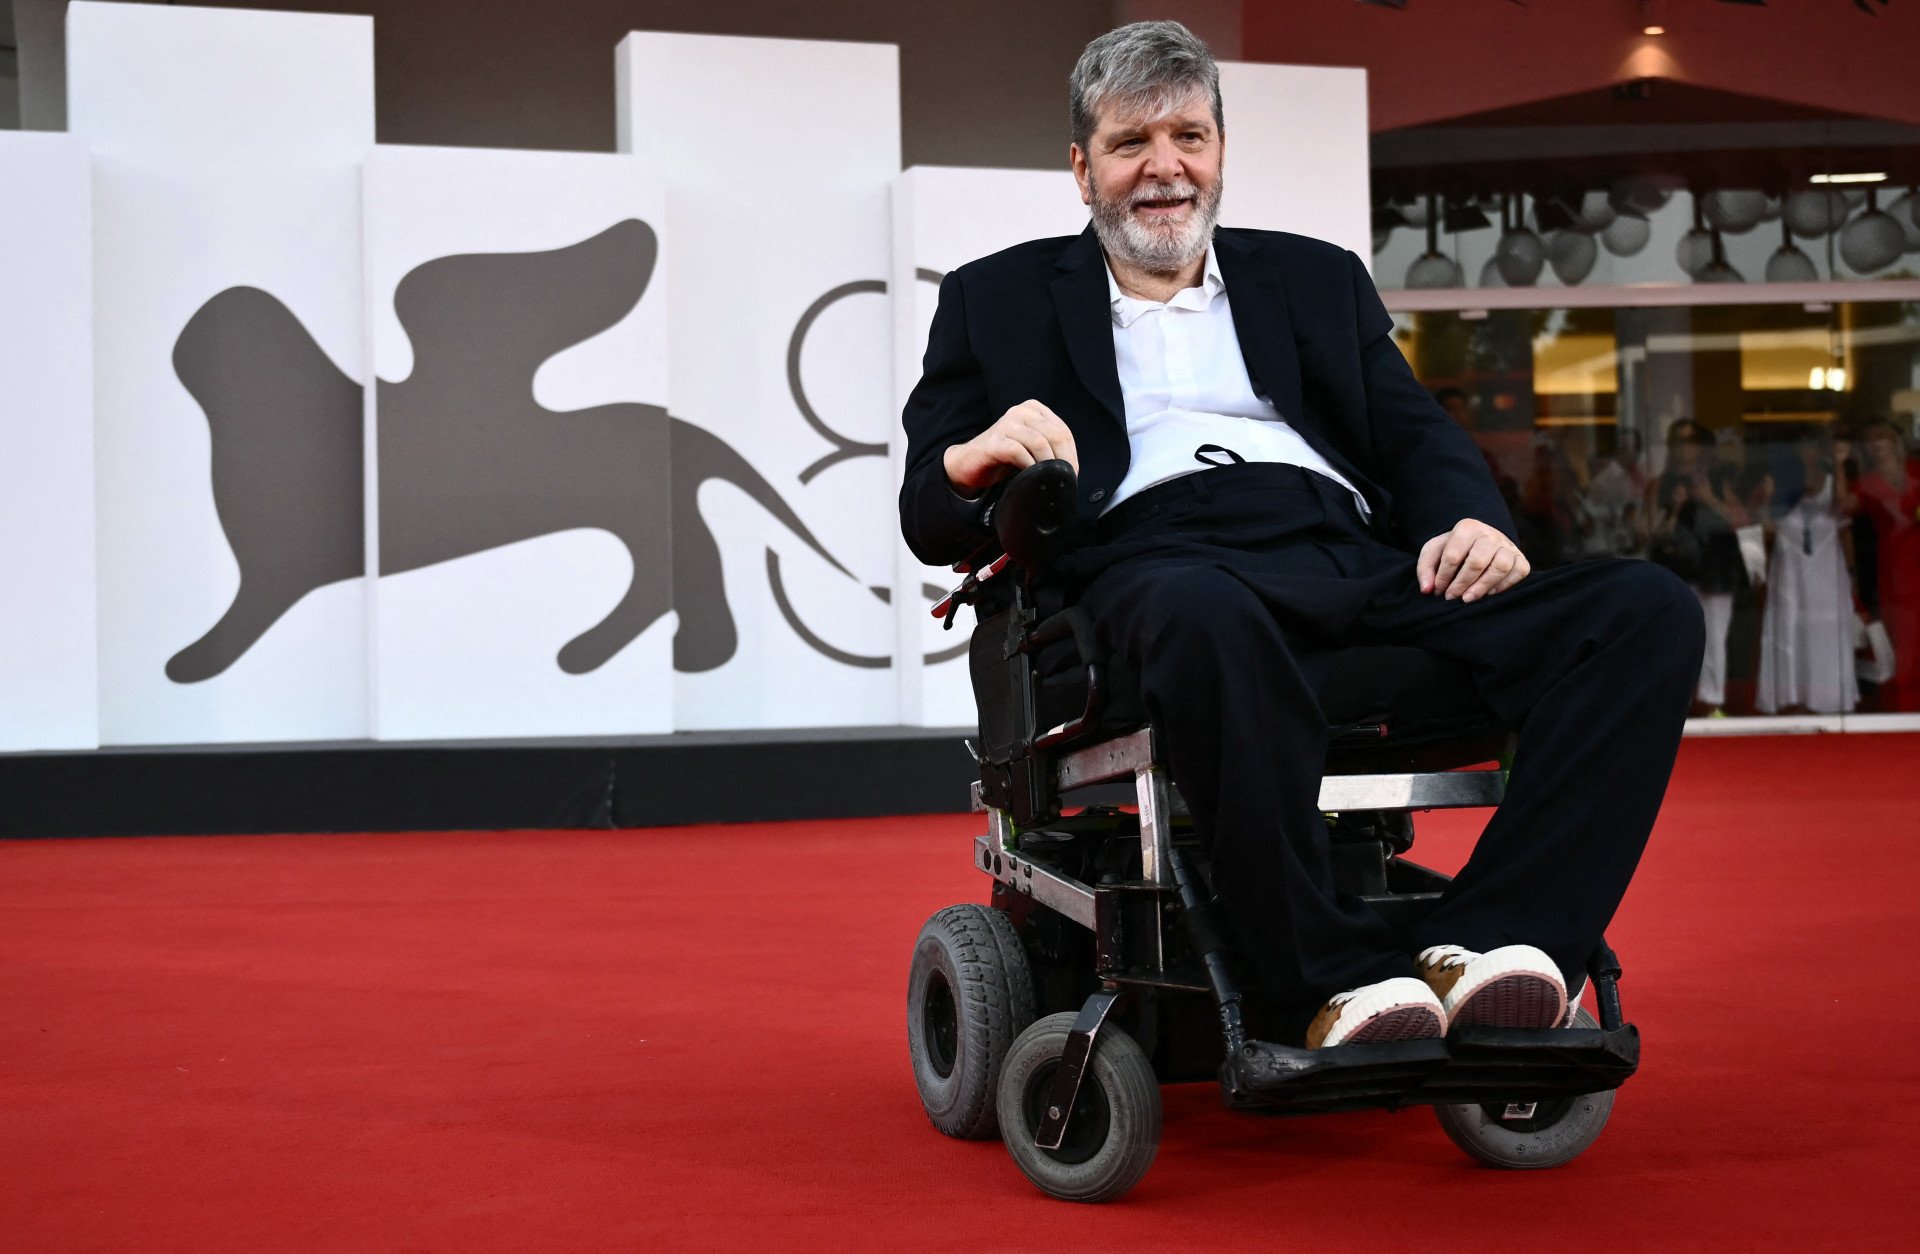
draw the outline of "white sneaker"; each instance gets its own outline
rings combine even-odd
[[[1559,1026],[1563,1028],[1571,1028],[1574,1024],[1575,1016],[1580,1007],[1580,1003],[1588,989],[1590,981],[1583,977],[1577,991],[1572,992],[1568,998],[1566,1012]]]
[[[1444,1037],[1447,1022],[1442,1004],[1424,981],[1410,977],[1397,977],[1335,995],[1321,1008],[1308,1029],[1305,1044],[1308,1049],[1334,1046],[1347,1043],[1382,1043]]]
[[[1449,1028],[1461,1026],[1542,1029],[1560,1026],[1569,1014],[1566,989],[1555,963],[1540,949],[1526,945],[1508,945],[1481,953],[1450,944],[1423,949],[1416,962],[1421,978],[1442,1002]]]

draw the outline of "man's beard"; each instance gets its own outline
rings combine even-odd
[[[1211,242],[1224,183],[1218,177],[1205,192],[1186,181],[1144,184],[1123,198],[1106,197],[1095,182],[1091,204],[1091,220],[1098,238],[1109,255],[1151,274],[1176,274],[1202,256]],[[1140,222],[1132,213],[1133,206],[1143,201],[1185,199],[1192,203],[1185,221],[1181,224]]]

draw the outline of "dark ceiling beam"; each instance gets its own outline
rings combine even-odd
[[[1484,127],[1458,126],[1415,127],[1377,133],[1371,139],[1372,162],[1377,167],[1424,166],[1520,160],[1570,159],[1762,149],[1817,151],[1838,148],[1885,148],[1911,154],[1920,148],[1920,128],[1899,123],[1863,120],[1635,125]]]
[[[1887,7],[1892,0],[1851,0],[1852,6],[1869,16],[1879,17],[1878,9]],[[1359,0],[1360,3],[1376,7],[1404,10],[1408,7],[1409,0]],[[1720,3],[1753,7],[1764,7],[1768,0],[1720,0]],[[1518,7],[1527,7],[1528,0],[1508,0]]]
[[[1406,9],[1409,0],[1359,0],[1363,4],[1394,9]],[[1529,0],[1508,0],[1518,7],[1527,7]],[[1764,0],[1733,0],[1733,2],[1756,3],[1764,3]],[[1880,1],[1885,4],[1885,0]]]

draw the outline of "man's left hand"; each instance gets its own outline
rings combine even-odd
[[[1514,543],[1500,530],[1477,520],[1463,518],[1450,532],[1435,536],[1423,546],[1418,558],[1416,572],[1421,592],[1443,595],[1446,600],[1474,601],[1501,592],[1523,580],[1530,572],[1530,564]]]

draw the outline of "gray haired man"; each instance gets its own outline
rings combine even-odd
[[[1018,468],[1055,457],[1075,465],[1086,546],[1070,556],[1065,577],[1109,647],[1134,663],[1173,776],[1208,847],[1213,889],[1259,992],[1313,1046],[1438,1036],[1455,1024],[1550,1028],[1569,1019],[1586,966],[1636,867],[1670,774],[1702,645],[1700,609],[1685,585],[1650,563],[1599,561],[1532,574],[1483,457],[1413,376],[1391,337],[1392,322],[1357,257],[1300,235],[1217,227],[1226,136],[1216,63],[1204,45],[1176,22],[1124,26],[1091,42],[1070,78],[1073,173],[1092,220],[1081,236],[1030,242],[958,268],[944,279],[920,382],[907,402],[903,534],[923,561],[953,562],[984,538],[983,493]],[[1335,889],[1317,791],[1329,735],[1315,685],[1334,649],[1360,643],[1420,645],[1467,668],[1488,707],[1521,737],[1508,792],[1467,865],[1403,951],[1370,906]]]

